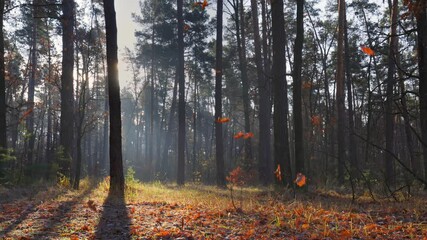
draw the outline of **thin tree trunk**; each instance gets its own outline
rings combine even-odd
[[[303,132],[302,104],[302,89],[301,81],[302,57],[302,53],[304,38],[303,11],[304,13],[304,0],[297,0],[297,30],[295,42],[294,52],[293,87],[293,109],[294,123],[295,145],[295,168],[296,172],[301,173],[305,173],[305,167]]]
[[[178,110],[178,162],[177,185],[183,185],[185,181],[185,85],[184,62],[184,41],[183,32],[184,28],[183,9],[183,0],[177,0],[177,4],[178,30],[178,65],[177,70],[179,90],[178,95],[179,95]]]
[[[349,154],[351,169],[350,168],[352,177],[357,177],[358,169],[359,168],[358,163],[357,148],[357,144],[355,138],[355,127],[354,118],[352,86],[352,82],[350,64],[349,47],[348,38],[348,34],[347,21],[345,21],[346,26],[345,29],[345,65],[346,81],[347,93],[348,115],[348,127],[349,131],[348,135],[349,143]]]
[[[398,40],[396,35],[397,31],[398,1],[394,0],[392,4],[389,0],[390,15],[391,19],[388,58],[388,64],[386,97],[385,108],[385,122],[386,150],[383,156],[384,160],[385,174],[385,183],[389,186],[393,186],[395,181],[394,179],[393,166],[393,157],[390,153],[394,153],[394,117],[393,113],[394,95],[395,76],[394,75],[396,71],[395,60],[396,62],[397,40]]]
[[[223,24],[223,0],[217,0],[217,30],[216,34],[217,38],[216,43],[216,63],[215,70],[216,68],[215,83],[215,133],[216,153],[217,185],[220,187],[225,187],[225,177],[223,143],[223,138],[222,123],[216,120],[222,117],[222,54],[223,42],[222,44]]]
[[[110,193],[119,197],[124,197],[124,184],[123,163],[122,156],[121,113],[120,90],[117,63],[118,65],[117,42],[117,35],[116,16],[114,4],[114,0],[104,0],[104,10],[106,26],[107,52],[108,89],[109,91],[110,123]]]
[[[417,23],[418,49],[418,56],[419,78],[419,87],[420,109],[420,115],[421,129],[422,143],[424,166],[424,178],[427,182],[427,18],[426,3],[420,0],[419,1],[420,12],[416,15]],[[427,189],[427,183],[424,188]]]
[[[344,134],[345,106],[345,94],[344,90],[345,76],[345,72],[344,59],[345,53],[344,44],[345,22],[346,21],[345,16],[345,0],[339,0],[338,7],[338,33],[337,62],[336,85],[337,119],[337,126],[338,160],[338,182],[343,185],[344,181],[344,166],[346,158],[345,157],[345,138]]]
[[[251,5],[252,21],[254,36],[255,58],[256,70],[258,83],[259,93],[259,151],[258,164],[259,180],[265,185],[269,184],[269,179],[271,174],[268,167],[270,159],[270,147],[269,143],[270,133],[270,114],[271,110],[269,96],[270,98],[270,90],[266,79],[264,75],[264,70],[262,60],[261,45],[259,25],[258,18],[258,8],[256,0],[251,0]]]
[[[0,0],[0,149],[3,148],[7,148],[7,136],[6,131],[7,133],[6,118],[6,95],[5,78],[4,51],[5,53],[4,46],[4,37],[3,28],[4,14],[3,16],[5,2],[4,0]]]

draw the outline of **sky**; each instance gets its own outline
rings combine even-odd
[[[119,76],[121,88],[123,88],[131,79],[131,73],[127,69],[127,64],[123,60],[123,55],[125,47],[129,48],[130,50],[134,50],[134,45],[136,41],[134,34],[136,25],[133,21],[132,17],[132,13],[140,13],[139,0],[122,0],[120,1],[115,1],[116,15],[118,34],[119,61]]]

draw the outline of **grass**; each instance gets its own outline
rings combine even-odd
[[[92,239],[96,238],[121,239],[125,236],[130,239],[172,239],[181,237],[215,239],[221,238],[240,239],[348,239],[352,238],[369,239],[418,239],[427,240],[427,199],[424,194],[401,202],[385,199],[375,202],[365,197],[361,197],[353,204],[350,194],[339,194],[331,190],[316,190],[305,192],[297,192],[296,200],[290,191],[271,188],[252,187],[235,189],[235,200],[238,207],[242,201],[242,211],[235,210],[231,203],[229,190],[198,184],[189,184],[178,186],[174,184],[150,183],[141,183],[133,179],[127,181],[125,200],[121,205],[115,205],[108,201],[108,179],[97,183],[84,178],[80,185],[81,189],[76,191],[61,187],[42,184],[36,187],[13,189],[0,188],[0,194],[8,197],[0,199],[0,239]]]

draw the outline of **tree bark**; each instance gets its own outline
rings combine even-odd
[[[302,54],[304,35],[303,15],[304,9],[304,0],[297,0],[297,30],[295,42],[294,57],[293,87],[293,109],[294,123],[295,145],[295,169],[297,173],[305,173],[305,167],[303,132],[302,105],[302,88],[301,84]]]
[[[288,109],[286,76],[285,51],[285,38],[284,23],[283,0],[276,0],[271,3],[272,15],[272,26],[273,48],[273,67],[272,72],[273,76],[274,110],[273,120],[274,132],[274,157],[276,166],[280,165],[281,179],[280,183],[284,183],[292,185],[292,177],[290,157],[288,133],[288,128],[287,109]]]
[[[396,62],[397,41],[398,39],[396,35],[397,34],[398,0],[393,0],[393,3],[389,5],[390,11],[390,19],[391,17],[390,26],[390,36],[389,41],[388,60],[387,67],[388,65],[387,80],[386,96],[385,109],[385,122],[386,150],[383,156],[384,160],[385,174],[385,182],[389,187],[394,185],[393,161],[393,157],[390,153],[394,153],[394,117],[393,113],[394,95],[395,75],[396,69],[395,60]]]
[[[110,117],[110,193],[119,197],[124,197],[124,183],[123,162],[122,158],[121,113],[120,88],[119,84],[118,71],[117,37],[116,14],[114,4],[114,0],[103,0],[104,4],[104,9],[106,28],[107,50],[107,63],[108,81]]]
[[[270,147],[269,143],[270,133],[270,114],[271,108],[269,102],[270,93],[269,86],[267,86],[267,81],[264,75],[261,48],[260,32],[258,18],[258,8],[256,0],[251,0],[251,5],[252,21],[254,36],[255,58],[256,69],[258,86],[259,92],[259,151],[258,164],[259,180],[266,186],[269,182],[269,176],[271,174],[268,167],[270,159],[270,153],[269,155]]]
[[[419,76],[419,80],[420,116],[421,127],[422,143],[424,166],[424,178],[427,182],[427,14],[426,5],[424,1],[420,1],[420,6],[419,12],[416,16],[417,24],[418,46],[418,58]],[[424,188],[427,189],[427,183]]]
[[[225,187],[226,183],[225,182],[224,165],[223,138],[222,123],[216,120],[222,117],[222,51],[223,45],[222,41],[223,35],[222,37],[223,31],[222,32],[223,24],[223,0],[217,0],[217,11],[216,48],[216,63],[215,70],[216,68],[215,83],[215,134],[216,152],[217,182],[217,186],[221,187]]]
[[[345,22],[346,21],[345,16],[345,0],[339,0],[338,7],[338,35],[337,58],[336,88],[336,95],[337,117],[337,132],[338,154],[338,182],[343,185],[344,181],[344,167],[346,158],[345,155],[345,138],[344,133],[345,123],[345,94],[344,90],[345,76],[345,69],[344,62],[345,52],[344,44]]]
[[[61,111],[60,144],[63,148],[65,158],[72,159],[72,151],[74,144],[74,108],[73,85],[74,43],[74,4],[75,6],[74,0],[63,0],[62,5],[63,13],[62,20],[63,34],[62,38],[63,46],[62,67],[61,86]],[[65,166],[61,166],[63,173],[70,174],[70,165]]]
[[[184,59],[184,41],[183,32],[184,28],[183,9],[183,0],[177,0],[177,4],[178,32],[178,63],[177,70],[179,90],[178,93],[179,97],[178,108],[178,164],[177,185],[183,185],[185,181],[185,82]]]
[[[7,148],[7,136],[6,131],[7,133],[6,118],[6,99],[5,76],[5,67],[4,60],[5,62],[4,55],[5,50],[4,47],[4,37],[3,28],[4,14],[3,16],[5,2],[4,0],[0,0],[0,149],[3,148]]]

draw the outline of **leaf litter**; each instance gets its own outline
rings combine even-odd
[[[0,201],[0,239],[418,239],[427,240],[427,198],[415,197],[400,203],[387,200],[381,202],[359,201],[351,205],[351,200],[343,196],[315,192],[309,193],[298,192],[296,199],[291,198],[287,192],[278,193],[267,189],[242,189],[243,207],[241,212],[232,207],[226,190],[200,186],[175,187],[153,186],[140,184],[140,188],[131,196],[127,195],[126,202],[119,205],[105,201],[108,195],[105,189],[99,188],[92,191],[81,191],[61,190],[56,197],[51,194],[45,199],[41,193],[38,197],[25,197],[12,201]],[[214,200],[211,196],[218,196]]]

